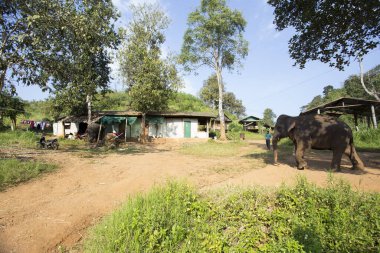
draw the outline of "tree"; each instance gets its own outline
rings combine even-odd
[[[297,33],[289,40],[289,49],[290,55],[295,61],[295,65],[299,65],[303,69],[307,61],[312,60],[318,60],[331,66],[343,70],[345,66],[349,65],[352,58],[357,59],[360,65],[361,76],[363,75],[362,64],[362,58],[371,50],[375,49],[380,43],[380,1],[332,0],[319,0],[299,1],[291,0],[287,1],[273,0],[267,2],[274,7],[275,20],[274,21],[278,30],[282,30],[289,27],[293,27]],[[380,101],[380,99],[378,95],[367,88],[362,78],[361,83],[366,92]]]
[[[242,34],[246,26],[246,22],[240,12],[236,10],[231,10],[226,4],[226,0],[201,0],[201,6],[193,12],[189,14],[188,21],[188,28],[185,33],[183,45],[181,50],[180,61],[185,67],[185,69],[190,71],[198,68],[204,65],[213,69],[217,77],[219,101],[218,105],[219,115],[221,123],[221,139],[226,140],[225,129],[225,124],[223,106],[223,90],[222,73],[223,69],[233,70],[236,66],[241,67],[241,60],[247,56],[248,52],[248,42],[244,39]]]
[[[215,109],[218,107],[219,99],[219,87],[216,74],[212,74],[206,81],[205,80],[202,87],[199,93],[199,97],[208,105],[213,109]],[[225,87],[224,83],[222,83],[222,88],[224,94],[225,91]]]
[[[367,99],[371,99],[371,96],[364,89],[361,83],[360,76],[355,75],[351,75],[348,79],[344,81],[344,85],[343,86],[349,96],[352,97]],[[364,82],[367,83],[367,87],[374,93],[376,93],[379,97],[380,95],[380,65],[377,65],[377,66],[365,73],[363,79],[364,77]]]
[[[2,125],[2,118],[5,117],[9,117],[11,121],[11,128],[13,132],[16,128],[16,126],[17,116],[21,114],[25,114],[25,103],[22,99],[11,94],[11,92],[5,91],[4,91],[0,94],[0,122]]]
[[[234,115],[238,118],[245,115],[245,111],[246,109],[243,104],[242,101],[242,100],[237,99],[234,93],[230,92],[226,92],[225,94],[224,92],[224,98],[223,98],[226,111]]]
[[[274,119],[277,117],[272,110],[273,109],[267,108],[266,108],[263,113],[263,123],[269,126],[274,126],[275,124]]]
[[[105,51],[107,47],[115,47],[117,40],[113,27],[113,22],[118,18],[111,0],[59,0],[55,1],[43,0],[36,1],[6,0],[0,3],[1,14],[0,23],[0,61],[0,92],[5,85],[15,88],[15,82],[20,82],[26,85],[38,85],[45,90],[65,90],[69,84],[71,88],[75,88],[79,85],[84,86],[89,86],[88,91],[95,91],[98,85],[102,86],[105,82],[104,77],[109,75],[102,65],[108,62]],[[102,68],[102,73],[93,70]]]
[[[213,109],[215,109],[218,107],[219,99],[219,89],[217,79],[217,75],[213,74],[205,81],[199,93],[200,98],[208,105]],[[242,103],[242,101],[236,98],[235,94],[231,92],[228,92],[224,89],[225,85],[223,82],[222,86],[223,90],[223,101],[224,109],[228,112],[235,115],[238,118],[243,115],[245,115],[245,108]]]
[[[169,100],[180,85],[181,81],[178,76],[176,66],[172,63],[170,59],[161,59],[161,47],[165,40],[164,30],[168,27],[169,19],[157,4],[144,4],[140,5],[131,5],[131,8],[133,17],[127,28],[123,30],[124,41],[121,48],[118,53],[118,58],[120,65],[120,73],[123,78],[124,84],[127,86],[129,95],[131,99],[131,105],[132,109],[142,112],[141,132],[141,139],[144,143],[146,138],[145,129],[145,117],[147,112],[152,111],[161,111],[167,109]]]
[[[54,84],[54,88],[56,104],[61,104],[57,107],[65,106],[69,108],[66,110],[76,114],[88,114],[88,122],[91,122],[92,101],[95,97],[95,94],[100,93],[104,94],[109,91],[110,71],[109,65],[111,60],[108,50],[115,49],[119,42],[119,38],[115,32],[113,22],[118,18],[111,1],[83,1],[76,4],[76,13],[72,22],[74,27],[80,27],[80,33],[76,32],[66,34],[67,44],[75,43],[69,48],[73,56],[71,60],[72,64],[69,65],[66,73],[59,77],[60,82]],[[87,111],[76,110],[79,108],[84,108],[87,104]]]

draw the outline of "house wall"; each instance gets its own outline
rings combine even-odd
[[[64,135],[64,130],[62,121],[58,121],[60,122],[53,123],[53,135],[61,137],[65,136]]]

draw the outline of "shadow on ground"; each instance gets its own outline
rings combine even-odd
[[[305,153],[305,158],[308,164],[308,170],[317,171],[329,171],[332,157],[332,151],[326,150],[311,150]],[[293,147],[289,146],[284,146],[279,148],[278,153],[278,162],[281,164],[285,164],[296,169],[296,165],[295,158],[293,154]],[[380,155],[377,153],[370,152],[372,153],[360,153],[359,155],[367,168],[376,169],[380,169]],[[342,173],[358,175],[367,174],[367,173],[372,174],[366,170],[352,170],[352,165],[347,156],[343,156],[341,166],[341,171],[333,171],[337,173]],[[252,159],[259,159],[268,165],[274,163],[273,156],[273,151],[265,151],[267,152],[253,153],[244,156],[245,158]],[[265,145],[256,145],[263,149],[267,149]]]

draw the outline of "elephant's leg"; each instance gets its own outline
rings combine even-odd
[[[331,169],[337,169],[335,170],[340,171],[340,167],[341,161],[342,156],[345,151],[344,149],[335,148],[334,150],[333,148],[333,156],[331,164]]]
[[[295,156],[298,170],[299,169],[303,169],[307,167],[307,163],[304,158],[304,153],[305,151],[308,147],[309,146],[307,142],[303,141],[299,142],[297,142],[296,148],[296,152]]]
[[[364,164],[358,155],[356,151],[354,146],[348,145],[344,153],[348,156],[353,166],[352,169],[359,169],[363,170],[364,168]]]

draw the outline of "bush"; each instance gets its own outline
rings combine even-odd
[[[300,177],[296,186],[291,188],[284,186],[275,191],[255,188],[251,189],[230,189],[202,197],[187,186],[173,183],[163,188],[156,188],[149,194],[132,199],[121,209],[93,228],[85,243],[85,252],[245,252],[249,251],[256,252],[380,252],[380,195],[376,193],[366,193],[354,192],[349,185],[341,181],[330,180],[327,188],[319,188]]]

